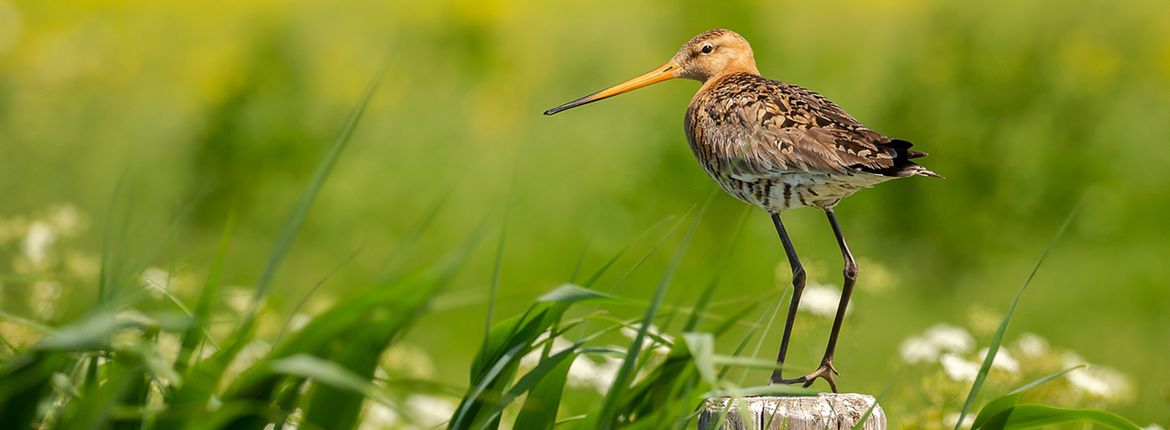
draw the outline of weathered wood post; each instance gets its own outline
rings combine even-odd
[[[822,393],[815,396],[762,396],[733,399],[725,397],[708,400],[698,422],[698,430],[793,430],[852,429],[873,404],[873,410],[861,428],[867,430],[886,430],[886,418],[882,409],[873,396],[851,393],[844,394]]]

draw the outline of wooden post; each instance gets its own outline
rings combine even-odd
[[[822,393],[815,396],[767,396],[738,398],[729,408],[730,398],[709,399],[699,417],[698,430],[705,430],[793,430],[852,429],[870,407],[874,405],[873,411],[861,428],[865,430],[886,430],[886,418],[882,409],[871,395],[850,393],[846,394]]]

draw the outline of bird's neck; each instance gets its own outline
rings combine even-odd
[[[748,65],[746,66],[739,66],[729,67],[723,70],[719,73],[710,77],[704,81],[699,91],[699,94],[704,93],[714,87],[725,78],[736,74],[747,73],[759,76],[761,74],[754,65]]]

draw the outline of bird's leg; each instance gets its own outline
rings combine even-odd
[[[837,392],[834,376],[839,374],[833,365],[833,357],[847,307],[856,280],[858,269],[857,265],[849,249],[834,213],[831,209],[827,209],[826,214],[835,235],[844,259],[844,268],[843,272],[844,280],[841,297],[835,317],[826,349],[819,368],[813,372],[801,378],[804,381],[791,381],[795,382],[803,382],[804,386],[808,387],[818,378],[823,378],[828,382],[833,392]]]
[[[779,213],[772,213],[771,216],[778,234],[782,242],[792,273],[793,294],[791,299],[777,361],[777,367],[772,374],[770,379],[770,383],[793,383],[798,381],[785,381],[782,376],[782,369],[788,349],[788,345],[798,306],[805,283],[805,272],[800,262],[793,245],[782,223]]]

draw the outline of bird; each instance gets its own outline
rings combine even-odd
[[[859,190],[894,179],[918,176],[943,177],[912,160],[928,155],[912,148],[911,142],[887,136],[867,128],[837,104],[818,93],[793,84],[765,78],[759,73],[751,46],[745,38],[732,30],[716,29],[699,34],[686,42],[668,62],[642,75],[543,112],[547,116],[667,80],[688,79],[702,83],[685,113],[684,131],[691,150],[707,174],[730,195],[769,213],[791,269],[793,289],[777,358],[769,384],[800,384],[808,388],[820,377],[837,393],[834,357],[845,314],[858,274],[858,266],[846,242],[834,209],[839,202]],[[781,212],[802,207],[820,208],[825,214],[844,260],[842,292],[820,367],[800,377],[787,379],[782,375],[796,314],[807,275],[781,219]]]

